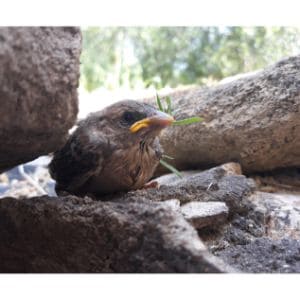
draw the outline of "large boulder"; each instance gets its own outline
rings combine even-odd
[[[67,28],[51,27],[35,28],[25,27],[0,28],[0,116],[0,172],[19,164],[33,159],[41,155],[54,151],[64,143],[69,129],[75,122],[78,110],[77,90],[79,75],[79,60],[81,49],[81,34],[79,29],[71,27]]]
[[[300,56],[294,56],[283,60],[253,75],[236,80],[210,88],[195,88],[173,93],[171,97],[173,106],[176,110],[175,117],[179,119],[191,116],[201,116],[205,117],[205,122],[184,126],[173,126],[164,131],[161,137],[161,142],[166,153],[175,158],[171,163],[180,169],[187,169],[212,166],[231,161],[240,162],[244,173],[249,173],[260,171],[264,171],[293,166],[300,167]],[[154,103],[154,99],[147,100]]]
[[[97,201],[88,197],[80,198],[72,196],[62,197],[51,197],[47,196],[19,199],[8,197],[0,200],[0,272],[230,272],[235,271],[210,253],[199,238],[194,226],[198,228],[202,218],[201,227],[218,226],[227,222],[227,213],[229,208],[231,215],[241,211],[255,188],[253,181],[228,170],[228,164],[203,172],[192,174],[187,174],[174,185],[174,181],[161,183],[160,188],[152,188],[106,196]],[[195,201],[201,205],[197,207],[197,225],[188,218],[181,209],[180,203],[185,203]],[[215,208],[221,205],[225,212],[220,214],[220,210],[208,211],[208,205]]]
[[[45,196],[26,199],[5,198],[0,200],[0,272],[125,272],[227,272],[232,270],[221,261],[208,252],[198,237],[197,232],[176,212],[158,203],[140,201],[139,203],[105,202],[99,202],[75,197],[55,198]]]

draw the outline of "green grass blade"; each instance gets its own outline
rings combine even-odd
[[[204,121],[204,119],[200,117],[193,117],[189,118],[175,121],[171,124],[173,125],[187,125],[195,123]]]
[[[162,166],[163,165],[165,168],[169,169],[172,173],[176,174],[179,178],[183,178],[182,174],[174,167],[163,160],[161,158],[160,162]]]
[[[163,154],[162,157],[168,159],[173,160],[174,158],[165,154]]]
[[[166,112],[171,115],[172,115],[171,99],[169,96],[168,96],[165,98],[167,104],[167,108]]]
[[[156,94],[156,99],[158,107],[160,111],[164,112],[164,110],[160,99],[157,93]]]

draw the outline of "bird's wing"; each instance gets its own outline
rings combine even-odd
[[[64,147],[60,150],[54,153],[54,157],[49,166],[50,174],[56,181],[59,188],[71,192],[76,190],[86,183],[91,176],[96,173],[100,173],[102,168],[106,149],[108,145],[106,139],[102,136],[93,136],[91,142],[91,136],[85,132],[76,131],[70,138]]]

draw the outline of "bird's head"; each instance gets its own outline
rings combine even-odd
[[[139,139],[152,139],[159,135],[160,131],[173,123],[174,118],[167,114],[158,110],[152,106],[148,104],[132,100],[125,100],[116,103],[106,108],[101,115],[106,118],[106,121],[110,129],[114,129],[116,131],[125,138],[129,138],[134,140]]]

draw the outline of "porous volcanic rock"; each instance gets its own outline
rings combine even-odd
[[[79,75],[79,60],[81,49],[81,34],[79,28],[70,27],[66,28],[54,27],[1,27],[0,32],[0,116],[0,172],[24,162],[32,160],[38,156],[52,152],[62,146],[65,141],[69,130],[75,122],[78,110],[77,90]]]

